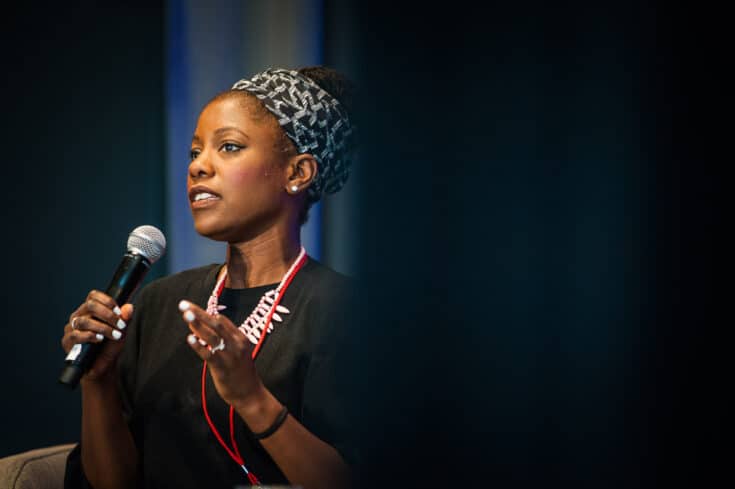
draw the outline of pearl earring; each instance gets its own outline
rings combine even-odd
[[[290,188],[291,191],[293,192],[297,192],[298,190],[298,186],[296,185],[292,185]]]

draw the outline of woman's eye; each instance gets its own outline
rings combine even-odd
[[[197,158],[201,151],[197,149],[194,149],[190,150],[190,154],[189,154],[191,162]]]
[[[225,143],[221,146],[221,150],[225,152],[234,152],[239,151],[243,147],[234,143]]]

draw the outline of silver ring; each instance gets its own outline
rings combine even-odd
[[[77,316],[73,317],[71,321],[71,325],[72,329],[76,329],[75,322],[78,318],[79,317],[75,317]]]
[[[212,355],[218,351],[223,351],[225,348],[224,338],[220,338],[220,341],[218,345],[210,349]]]

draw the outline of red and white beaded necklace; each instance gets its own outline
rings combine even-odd
[[[301,247],[299,254],[276,288],[265,293],[249,316],[243,322],[239,328],[251,342],[256,345],[251,354],[251,359],[255,359],[267,335],[273,331],[272,320],[282,322],[280,314],[290,314],[289,310],[279,304],[292,280],[306,262],[308,257],[304,248]],[[248,470],[238,448],[234,434],[234,408],[230,405],[229,418],[230,438],[232,449],[227,445],[214,425],[208,413],[206,402],[206,380],[207,362],[205,361],[203,366],[201,382],[202,396],[202,405],[206,420],[214,435],[230,456],[241,467],[252,484],[259,485],[259,481],[255,474]],[[215,316],[226,307],[218,304],[218,299],[223,290],[228,271],[225,265],[222,273],[213,290],[207,305],[207,312],[211,315]]]
[[[282,322],[281,314],[290,314],[289,310],[279,304],[283,294],[298,270],[305,262],[307,257],[305,249],[301,247],[299,254],[276,288],[265,293],[261,298],[258,304],[247,318],[242,323],[239,328],[252,343],[256,345],[260,343],[267,325],[267,334],[273,330],[271,319],[277,322]],[[227,307],[218,304],[218,299],[222,292],[227,276],[227,269],[225,265],[208,301],[207,308],[208,313],[215,316]]]

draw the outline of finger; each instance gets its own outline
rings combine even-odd
[[[215,354],[212,353],[209,346],[205,343],[204,345],[200,342],[200,338],[193,334],[189,334],[187,337],[187,342],[194,352],[204,361],[210,362],[212,364],[216,365],[219,361]]]
[[[89,331],[69,330],[62,338],[62,347],[66,354],[70,351],[74,344],[91,343],[99,343],[105,339],[105,338],[102,334]]]
[[[122,310],[115,305],[115,309],[111,309],[105,305],[93,299],[87,301],[86,307],[87,313],[115,328],[122,330],[126,329],[127,324],[120,316]]]
[[[121,339],[123,335],[123,332],[110,326],[96,318],[85,315],[83,316],[78,316],[75,321],[73,330],[78,331],[89,331],[100,334],[104,337],[117,341]]]
[[[69,321],[71,321],[74,317],[86,314],[89,310],[90,305],[97,302],[114,313],[119,316],[121,312],[114,300],[112,298],[105,294],[96,290],[93,290],[88,293],[86,300],[73,312],[69,315]]]
[[[83,314],[86,303],[86,301],[78,307],[75,311],[70,314],[68,320],[70,324],[74,319],[74,318]]]
[[[191,310],[194,314],[194,318],[210,329],[219,337],[230,339],[239,338],[243,336],[239,329],[226,316],[222,315],[212,316],[200,307],[185,300],[182,300],[179,305],[181,311]]]
[[[134,308],[133,304],[126,304],[121,307],[121,312],[120,316],[123,321],[128,322],[132,319],[133,311],[134,313]]]
[[[98,302],[106,307],[111,310],[116,310],[115,312],[118,316],[120,313],[117,303],[108,295],[104,293],[97,290],[93,290],[88,293],[87,300],[92,300]]]
[[[202,309],[186,300],[182,300],[179,304],[179,308],[182,313],[183,320],[187,322],[192,333],[198,338],[211,345],[218,345],[220,337],[215,328],[216,318],[210,315]]]
[[[234,358],[239,358],[245,355],[250,356],[253,346],[245,334],[224,315],[219,315],[212,318],[209,327],[213,330],[215,334],[225,342],[227,349],[230,353],[234,353]],[[219,338],[216,343],[211,343],[210,346],[218,346]]]

